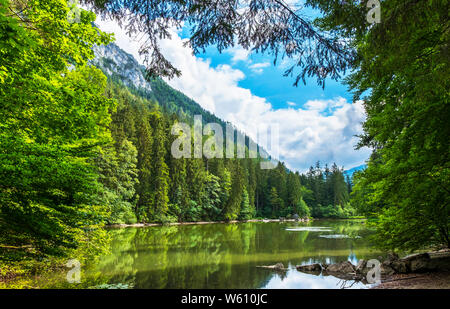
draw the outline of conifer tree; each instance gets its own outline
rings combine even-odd
[[[163,116],[159,111],[155,111],[150,114],[150,121],[153,131],[153,155],[151,159],[152,160],[153,176],[152,178],[153,208],[151,209],[152,217],[158,221],[165,221],[168,208],[168,204],[169,200],[168,196],[169,188],[169,169],[166,163],[166,135],[165,124]]]
[[[148,115],[145,113],[137,113],[138,116],[137,129],[136,133],[137,137],[138,161],[139,181],[136,192],[138,196],[138,200],[136,208],[136,214],[141,222],[148,222],[151,218],[150,213],[153,203],[152,195],[153,189],[152,184],[153,168],[152,164],[153,148],[152,129],[149,124]]]

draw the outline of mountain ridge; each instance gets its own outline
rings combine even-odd
[[[95,58],[90,62],[95,66],[104,72],[110,81],[124,85],[133,94],[153,102],[161,107],[162,111],[168,114],[175,113],[181,121],[194,125],[194,115],[201,115],[203,124],[212,123],[216,123],[221,124],[224,133],[227,125],[231,126],[234,130],[245,137],[245,145],[249,148],[250,142],[255,143],[246,133],[241,131],[233,124],[220,118],[214,114],[206,110],[198,103],[180,91],[173,88],[160,78],[152,78],[150,81],[145,78],[145,67],[137,62],[134,56],[121,49],[116,43],[111,43],[107,45],[94,46],[94,50]],[[266,150],[257,143],[259,153],[265,158],[270,157]],[[276,164],[277,160],[273,160],[273,164]]]

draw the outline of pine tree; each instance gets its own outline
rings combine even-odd
[[[224,216],[225,220],[236,220],[239,214],[242,201],[243,191],[243,171],[240,160],[238,159],[236,160],[230,160],[233,168],[231,176],[232,182],[231,193],[225,208],[224,211]]]
[[[152,159],[153,175],[152,174],[153,208],[151,209],[152,217],[157,221],[163,221],[167,220],[167,214],[169,198],[168,196],[169,188],[169,169],[166,163],[166,133],[164,119],[160,112],[156,111],[150,114],[150,120],[153,130],[153,155]]]
[[[276,188],[274,187],[272,187],[270,193],[270,201],[271,211],[271,215],[273,218],[279,216],[280,211],[283,207],[283,201],[279,196]]]
[[[248,220],[254,217],[254,207],[251,206],[249,198],[249,195],[246,188],[243,189],[241,205],[240,209],[239,220]]]
[[[341,169],[334,163],[331,170],[332,172],[332,181],[334,197],[333,201],[333,205],[336,206],[340,205],[341,206],[345,205],[348,201],[349,200],[348,191],[343,172],[343,169]]]
[[[152,174],[153,168],[152,164],[153,148],[152,130],[149,123],[147,114],[137,113],[138,124],[136,133],[137,137],[138,161],[137,168],[138,166],[139,184],[136,189],[136,192],[138,196],[138,200],[136,208],[136,214],[141,222],[148,222],[151,218],[150,216],[153,203],[152,194],[153,190],[152,183]]]

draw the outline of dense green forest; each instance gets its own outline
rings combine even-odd
[[[113,216],[107,220],[112,223],[187,221],[243,220],[258,217],[278,218],[291,216],[297,214],[305,218],[311,214],[315,217],[347,217],[353,215],[355,211],[349,206],[350,180],[345,181],[343,171],[334,164],[330,170],[327,166],[323,171],[319,164],[305,175],[289,171],[281,161],[275,169],[260,169],[259,159],[175,159],[170,154],[170,148],[176,136],[172,136],[170,131],[173,124],[179,120],[176,114],[163,113],[158,102],[148,100],[133,94],[127,89],[114,83],[110,83],[106,92],[107,96],[117,102],[117,109],[111,114],[112,122],[110,126],[114,147],[103,149],[103,156],[96,161],[99,169],[100,181],[111,197],[107,200]],[[109,166],[110,162],[118,164]]]
[[[175,159],[170,154],[170,147],[175,137],[169,131],[174,122],[189,120],[198,112],[205,116],[205,121],[218,121],[216,117],[206,112],[194,102],[168,86],[160,79],[153,79],[151,94],[134,89],[129,89],[112,75],[108,83],[106,76],[88,61],[93,58],[92,45],[97,44],[108,44],[112,39],[91,24],[96,15],[82,10],[79,23],[69,23],[66,18],[68,8],[64,1],[29,2],[27,7],[20,2],[1,0],[2,38],[0,71],[2,84],[0,92],[1,109],[0,236],[2,259],[20,259],[24,257],[64,255],[93,241],[102,244],[104,234],[99,226],[116,223],[233,220],[245,220],[257,217],[275,218],[292,216],[345,217],[354,214],[348,202],[349,184],[345,182],[342,170],[335,165],[322,171],[318,166],[306,175],[290,172],[281,161],[275,169],[264,170],[259,168],[259,159]],[[16,15],[7,13],[10,7],[27,13]]]
[[[355,71],[344,80],[354,94],[355,101],[362,98],[367,116],[357,147],[368,147],[373,150],[366,169],[355,175],[352,203],[362,214],[378,219],[373,223],[376,230],[374,241],[378,246],[386,250],[415,250],[431,247],[450,247],[450,101],[450,73],[449,48],[450,36],[449,1],[415,0],[401,0],[381,1],[381,22],[373,25],[366,24],[362,3],[336,6],[325,0],[310,0],[312,7],[322,11],[324,16],[315,21],[323,30],[333,30],[336,35],[347,40],[349,47],[356,51],[357,55],[352,64]]]

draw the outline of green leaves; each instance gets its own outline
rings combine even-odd
[[[28,1],[25,7],[20,2],[0,0],[0,102],[0,243],[13,244],[32,248],[33,255],[44,256],[65,255],[79,247],[92,235],[101,233],[91,232],[103,224],[107,214],[102,206],[93,204],[101,189],[97,181],[97,175],[90,159],[97,154],[99,144],[111,141],[108,127],[110,120],[108,110],[114,103],[103,95],[107,78],[98,70],[85,64],[93,57],[92,48],[93,44],[107,43],[110,38],[91,25],[95,17],[92,13],[83,13],[80,23],[69,23],[67,19],[67,2],[62,0]]]
[[[448,1],[406,1],[395,0],[381,2],[382,19],[380,24],[368,28],[360,24],[361,33],[353,32],[351,22],[347,22],[351,9],[344,11],[339,9],[322,6],[325,14],[324,27],[338,26],[344,28],[343,35],[356,47],[358,56],[354,64],[355,71],[347,80],[357,99],[363,94],[367,119],[363,125],[364,133],[360,140],[359,147],[369,146],[374,150],[369,162],[367,170],[356,176],[352,202],[366,215],[378,216],[376,241],[382,248],[412,250],[437,245],[449,246],[450,207],[449,192],[450,182],[449,173],[450,127],[448,119],[450,114],[449,94],[450,84],[450,68],[448,64],[448,43],[450,38],[448,13],[450,8]],[[348,4],[356,9],[358,5]]]

